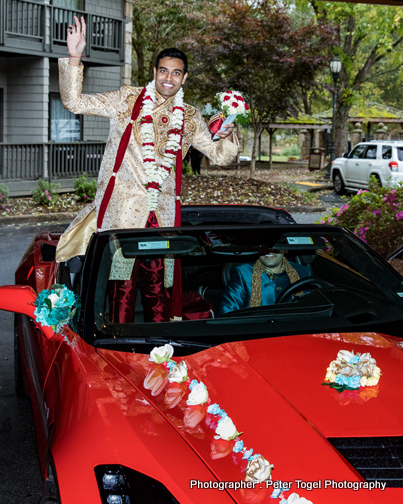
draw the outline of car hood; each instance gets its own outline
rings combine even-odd
[[[403,436],[403,393],[400,384],[403,377],[403,353],[399,339],[374,333],[302,335],[228,343],[185,357],[190,378],[203,382],[209,391],[209,404],[217,403],[233,421],[246,447],[263,456],[274,465],[273,480],[292,481],[291,490],[310,499],[315,495],[314,504],[321,502],[332,503],[331,490],[323,487],[325,481],[364,481],[326,439],[330,437]],[[178,384],[168,382],[166,367],[151,363],[146,355],[99,349],[98,353],[131,384],[134,390],[141,392],[145,397],[185,440],[219,481],[243,481],[246,461],[232,450],[235,443],[214,438],[218,417],[207,413],[207,406],[189,406],[185,403],[189,393],[188,383]],[[339,351],[370,352],[383,373],[377,386],[341,393],[322,385],[328,367]],[[363,490],[359,493],[339,488],[334,494],[334,503],[354,495],[354,502],[382,502],[385,492]],[[309,492],[303,489],[304,482],[320,481],[320,487]],[[241,494],[234,492],[233,498],[242,503]],[[265,488],[263,498],[257,502],[267,501],[268,493]],[[395,489],[387,489],[388,496]],[[178,362],[184,358],[172,358]]]

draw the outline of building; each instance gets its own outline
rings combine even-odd
[[[60,182],[64,188],[71,187],[75,178],[85,171],[90,175],[97,176],[109,127],[107,119],[85,116],[76,116],[63,108],[59,95],[57,58],[67,56],[66,34],[68,25],[73,23],[73,15],[83,15],[87,25],[87,41],[83,92],[89,93],[100,92],[118,88],[123,84],[130,84],[131,68],[132,0],[0,0],[0,181],[8,185],[11,195],[30,194],[38,178]]]

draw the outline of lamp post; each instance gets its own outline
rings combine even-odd
[[[342,67],[342,63],[336,55],[330,63],[330,69],[332,73],[334,84],[335,90],[333,96],[333,113],[332,124],[331,141],[329,150],[330,160],[329,164],[327,166],[327,170],[325,178],[330,180],[331,166],[335,158],[335,128],[336,116],[337,94],[337,83],[340,73]]]

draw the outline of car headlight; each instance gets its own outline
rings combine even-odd
[[[142,504],[148,502],[152,502],[156,504],[178,504],[178,502],[166,488],[158,481],[139,472],[120,465],[103,465],[95,467],[95,473],[102,502],[102,504]]]

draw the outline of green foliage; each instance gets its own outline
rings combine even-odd
[[[403,243],[403,185],[399,185],[393,188],[380,187],[375,178],[371,177],[369,190],[361,190],[340,208],[331,209],[331,213],[318,223],[327,223],[347,228],[372,247],[381,255],[385,257]]]
[[[284,149],[281,154],[283,155],[281,156],[294,157],[298,157],[298,159],[300,155],[300,151],[298,146],[297,145],[293,145]]]
[[[183,162],[183,166],[182,171],[184,175],[192,175],[193,173],[193,171],[191,166],[189,162],[184,160]]]
[[[60,184],[51,183],[39,178],[37,188],[38,189],[32,190],[32,197],[36,204],[43,206],[50,207],[58,200],[58,193],[60,189]]]
[[[161,50],[171,47],[176,47],[188,53],[187,46],[183,41],[184,36],[192,37],[195,33],[205,30],[207,17],[214,15],[221,0],[137,0],[133,5],[133,31],[132,40],[134,59],[133,79],[135,84],[143,86],[153,79],[153,68],[156,57]],[[191,54],[187,54],[188,57],[191,61]]]
[[[4,204],[9,198],[9,189],[7,185],[3,183],[0,183],[0,204]]]
[[[74,183],[74,187],[76,196],[79,201],[84,201],[89,202],[94,201],[97,187],[97,183],[96,180],[88,181],[85,171],[82,176],[76,179]]]

